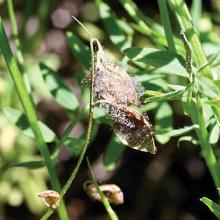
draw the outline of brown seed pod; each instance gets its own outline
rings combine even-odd
[[[138,87],[134,82],[133,78],[129,76],[129,75],[121,66],[114,64],[110,62],[101,45],[98,40],[94,40],[92,44],[96,44],[97,51],[96,54],[95,70],[94,81],[94,92],[98,101],[104,99],[116,104],[127,105],[131,104],[136,105],[140,104],[139,96],[140,86]]]
[[[56,191],[50,190],[46,190],[46,191],[38,193],[38,196],[43,198],[43,201],[46,205],[47,206],[53,209],[55,209],[59,206],[60,200],[60,196]]]
[[[106,108],[105,109],[107,113],[111,118],[114,122],[114,130],[116,134],[123,144],[135,149],[146,152],[150,152],[150,153],[154,154],[157,152],[157,148],[155,146],[153,136],[153,131],[152,126],[146,117],[136,110],[134,108],[123,105],[117,105],[110,103],[106,101],[104,101],[99,105],[104,108]]]
[[[104,185],[99,185],[99,188],[103,193],[111,204],[119,205],[124,203],[124,198],[123,193],[119,187],[117,185],[113,184],[102,184]],[[94,184],[90,181],[86,181],[84,185],[84,189],[86,192],[90,197],[91,198],[97,201],[101,202],[101,198]]]
[[[107,113],[111,118],[114,122],[114,128],[116,135],[120,138],[121,142],[128,146],[141,151],[148,152],[155,154],[157,150],[154,143],[152,127],[148,120],[140,113],[136,110],[128,106],[135,106],[140,105],[140,97],[143,90],[141,86],[121,67],[119,65],[115,65],[110,62],[98,40],[94,39],[93,38],[92,42],[94,46],[94,51],[96,54],[95,68],[95,72],[93,86],[94,92],[97,99],[96,103],[99,103],[101,107],[104,107]]]

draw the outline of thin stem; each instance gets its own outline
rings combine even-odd
[[[101,200],[111,220],[118,220],[118,218],[116,214],[112,208],[108,200],[105,196],[103,192],[101,191],[93,174],[91,167],[91,165],[88,158],[87,157],[87,162],[90,172],[92,179],[97,191],[99,194],[101,198]]]
[[[200,142],[200,143],[202,154],[204,158],[209,169],[215,184],[217,188],[218,187],[220,186],[220,177],[218,174],[217,165],[216,167],[217,161],[217,160],[214,152],[210,143],[209,142],[209,137],[204,117],[203,110],[200,99],[199,94],[196,87],[195,86],[195,77],[197,77],[194,73],[193,75],[192,66],[192,57],[191,52],[188,41],[184,33],[182,33],[181,36],[185,47],[186,53],[186,69],[189,74],[189,79],[190,83],[187,89],[188,94],[187,97],[187,101],[189,110],[188,113],[193,123],[194,124],[198,124],[200,129],[196,129],[196,133]],[[193,98],[193,96],[195,97],[197,98]]]
[[[159,35],[161,34],[153,30],[147,24],[144,19],[144,17],[141,12],[133,1],[129,0],[119,0],[119,1],[127,12],[131,17],[139,26],[145,34],[149,36],[152,40],[154,42],[157,44],[159,40],[164,46],[168,46],[167,45],[166,41],[163,36]]]
[[[22,74],[19,68],[15,58],[13,57],[5,31],[3,25],[1,18],[0,19],[0,47],[5,60],[9,71],[16,87],[18,95],[27,117],[30,125],[32,129],[35,136],[36,141],[42,156],[43,156],[45,163],[46,166],[49,173],[50,179],[53,187],[56,191],[60,192],[60,188],[59,181],[56,174],[55,169],[54,169],[52,160],[51,160],[49,151],[45,142],[44,141],[38,122],[34,105],[32,101],[31,96],[27,91]],[[67,214],[64,203],[62,201],[59,210],[59,212],[61,219],[66,220],[67,218]]]
[[[89,32],[85,26],[74,16],[71,17],[78,22],[82,27],[88,35],[90,40],[90,42],[92,38]]]
[[[171,52],[176,53],[176,50],[173,35],[174,37],[172,30],[170,21],[167,7],[166,0],[158,0],[158,3],[161,17],[163,26],[164,27],[165,35],[167,40],[168,46],[168,50]]]
[[[51,157],[52,159],[56,159],[58,157],[61,147],[64,143],[72,130],[76,124],[82,117],[85,112],[84,111],[80,113],[78,113],[77,117],[74,117],[67,128],[66,129],[64,133],[61,138],[56,144],[54,152],[53,152]]]
[[[192,19],[190,15],[189,11],[184,1],[185,0],[167,0],[170,6],[177,18],[181,28],[186,35],[186,36],[192,47],[192,51],[194,56],[194,60],[197,66],[200,66],[207,62],[207,59],[202,48],[200,41],[193,26]],[[200,72],[201,74],[202,75],[212,79],[213,77],[212,73],[209,67],[207,66]]]
[[[48,209],[48,211],[39,219],[42,220],[46,220],[53,214],[54,210],[52,209]]]
[[[12,0],[6,0],[8,10],[9,14],[10,24],[11,22],[12,35],[15,43],[16,49],[17,59],[20,66],[23,66],[24,62],[24,60],[21,50],[21,46],[20,41],[18,35],[18,31],[16,21],[14,9],[13,5]]]
[[[213,179],[216,187],[220,187],[220,180],[219,171],[217,167],[217,160],[211,145],[209,142],[209,137],[208,132],[206,128],[205,122],[203,114],[202,106],[198,94],[196,96],[196,101],[195,105],[196,109],[197,117],[195,117],[192,115],[191,114],[191,118],[194,124],[198,124],[199,125],[199,129],[195,130],[198,132],[196,132],[200,142],[202,153],[203,156],[209,169]]]
[[[91,75],[90,94],[90,101],[88,125],[86,135],[85,143],[80,154],[80,156],[75,167],[74,168],[69,178],[66,183],[62,189],[60,193],[60,197],[63,198],[67,191],[70,187],[77,174],[84,157],[88,146],[89,144],[92,130],[93,120],[93,108],[94,110],[93,97],[94,79],[95,68],[94,53],[94,47],[93,43],[98,40],[96,39],[90,39],[91,58],[92,67],[91,71]],[[42,217],[40,220],[46,220],[53,214],[53,210],[49,209]]]
[[[94,61],[94,53],[93,40],[91,40],[90,43],[91,52],[92,66],[91,76],[90,93],[90,102],[89,115],[88,126],[87,130],[85,143],[80,155],[80,156],[75,167],[72,172],[71,176],[70,177],[64,186],[60,194],[61,197],[63,197],[72,183],[75,178],[76,175],[82,162],[88,146],[89,144],[90,139],[91,135],[93,120],[93,107],[94,109],[93,101],[93,97],[94,79],[95,66]]]

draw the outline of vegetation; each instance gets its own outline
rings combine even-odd
[[[0,46],[1,50],[0,71],[0,94],[1,98],[0,129],[0,190],[0,215],[7,220],[7,205],[19,207],[24,201],[30,213],[42,219],[52,218],[57,209],[60,220],[73,218],[67,199],[71,189],[83,188],[83,180],[91,178],[110,219],[129,219],[129,214],[124,217],[121,209],[110,205],[109,193],[103,192],[100,182],[108,180],[108,178],[98,177],[94,167],[96,162],[106,169],[101,174],[117,171],[125,159],[123,155],[128,151],[137,158],[145,157],[151,161],[148,165],[149,169],[143,166],[143,174],[148,169],[148,179],[159,186],[159,182],[168,170],[168,164],[173,160],[167,156],[169,149],[185,153],[189,158],[196,153],[197,158],[202,157],[213,181],[214,189],[211,197],[203,192],[196,202],[200,203],[199,199],[207,206],[214,216],[220,219],[220,206],[217,201],[220,187],[219,163],[220,107],[219,59],[220,43],[216,30],[219,28],[218,1],[213,1],[211,13],[203,13],[201,0],[194,0],[191,6],[187,6],[184,0],[157,0],[161,23],[145,14],[133,0],[119,0],[115,3],[99,0],[88,2],[81,12],[82,23],[72,16],[72,7],[77,7],[76,3],[69,1],[59,5],[54,1],[39,1],[37,8],[32,1],[18,1],[6,0],[1,2],[2,7],[7,7],[7,14],[2,14],[0,20]],[[49,208],[43,215],[45,208],[37,194],[50,188],[60,194],[58,209]],[[143,199],[141,195],[134,219],[176,219],[166,215],[157,206],[153,209],[160,214],[153,216],[143,214]],[[81,166],[85,166],[92,176],[84,176],[77,182]],[[83,163],[86,152],[92,162]],[[193,171],[201,165],[193,164],[189,170]],[[99,133],[104,128],[103,137],[107,137],[107,142]],[[141,190],[145,191],[146,186],[143,180]],[[136,173],[132,173],[132,180],[137,178]],[[180,157],[181,161],[186,158],[183,153]],[[104,155],[103,160],[99,160],[99,155]],[[126,212],[130,212],[128,203]],[[126,189],[124,193],[126,206]],[[145,118],[147,112],[150,119]],[[76,219],[84,219],[80,215]],[[19,19],[17,9],[21,14]],[[203,184],[201,179],[197,184]],[[119,7],[115,9],[114,3]],[[129,183],[125,181],[124,186]],[[169,187],[169,182],[165,182]]]

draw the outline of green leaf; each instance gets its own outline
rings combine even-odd
[[[214,107],[220,108],[220,99],[213,99],[205,101],[205,103],[210,105]]]
[[[73,155],[75,156],[79,156],[84,145],[84,139],[82,138],[74,138],[68,137],[65,142],[65,144]]]
[[[10,107],[6,107],[3,109],[4,113],[9,121],[14,124],[26,135],[33,138],[35,137],[29,125],[29,123],[26,117],[23,113],[16,110]],[[53,142],[56,136],[54,132],[42,122],[40,121],[38,121],[39,126],[40,128],[45,142]]]
[[[210,132],[209,143],[212,144],[216,144],[218,141],[220,134],[220,129],[218,123],[215,123],[215,124],[212,128]]]
[[[119,139],[115,136],[113,136],[107,146],[107,147],[104,158],[104,165],[107,171],[111,171],[116,167],[117,163],[121,157],[121,156],[124,151],[126,147],[122,145]]]
[[[148,90],[159,91],[167,91],[169,90],[169,86],[168,85],[167,80],[166,80],[162,78],[157,78],[159,79],[152,79],[151,81],[143,83],[142,84],[144,87],[150,89]]]
[[[146,98],[144,102],[147,103],[147,102],[158,101],[176,100],[180,100],[180,98],[182,95],[184,91],[185,90],[181,91],[182,90],[178,91],[173,91],[168,93],[164,93],[150,90],[145,90],[144,94],[150,96],[149,98]]]
[[[156,130],[155,134],[158,135],[163,135],[171,137],[180,136],[185,134],[195,129],[199,128],[199,126],[197,125],[191,125],[193,126],[188,126],[183,128],[170,130],[171,129],[164,129]]]
[[[136,79],[138,80],[136,81],[143,82],[148,82],[155,79],[160,79],[165,77],[165,75],[163,74],[158,73],[160,74],[155,73],[154,75],[154,72],[148,72],[141,70],[142,71],[138,71],[142,73],[134,72],[135,78]],[[130,68],[129,66],[129,70],[130,72]],[[139,74],[141,75],[136,75]]]
[[[188,74],[185,69],[181,63],[184,63],[183,59],[178,55],[163,50],[159,50],[154,48],[145,48],[131,47],[123,51],[126,56],[131,60],[137,62],[144,63],[144,64],[152,66],[156,68],[161,72],[177,75],[185,77],[188,77]]]
[[[183,136],[179,138],[177,144],[178,147],[180,147],[180,143],[185,141],[188,142],[193,143],[191,144],[198,145],[199,144],[197,139],[196,139],[191,136]]]
[[[204,203],[217,218],[220,219],[220,205],[219,205],[208,198],[206,197],[202,197],[200,200]]]
[[[17,163],[12,165],[12,167],[19,167],[31,169],[38,169],[44,167],[45,167],[45,162],[42,160],[38,161],[32,161]]]
[[[156,113],[155,118],[155,131],[159,130],[164,129],[168,131],[171,131],[172,129],[172,125],[173,121],[172,119],[173,113],[172,109],[168,103],[167,102],[163,102],[159,107]],[[161,135],[157,134],[159,135],[155,135],[156,139],[159,143],[164,144],[168,142],[170,138],[170,136],[165,135]]]
[[[197,84],[200,92],[213,99],[218,99],[220,95],[220,91],[218,87],[217,87],[213,81],[213,80],[208,79],[207,77],[199,76],[196,81]]]
[[[212,109],[211,106],[204,103],[202,106],[203,114],[205,121],[207,127],[209,125],[211,121],[209,120],[213,117],[214,117],[213,107]]]
[[[71,32],[67,32],[66,35],[68,44],[73,54],[78,61],[88,70],[90,69],[90,62],[91,60],[90,51],[88,47],[73,33]]]
[[[106,116],[105,109],[98,107],[94,107],[93,116],[94,119],[97,119],[102,118]]]
[[[76,97],[72,92],[66,85],[58,75],[58,74],[44,64],[40,64],[40,67],[43,78],[47,86],[47,87],[54,98],[61,106],[69,110],[71,110],[73,111],[79,107],[79,103]]]
[[[163,46],[167,47],[167,43],[162,26],[155,22],[154,20],[147,17],[143,14],[134,2],[135,1],[129,0],[118,0],[136,24],[134,24],[132,23],[131,25],[136,31],[141,33],[142,34],[143,34],[149,38],[157,45]]]
[[[192,88],[190,85],[184,92],[182,96],[182,100],[181,100],[182,102],[184,113],[189,116],[194,113],[196,112],[195,100],[193,99],[192,94]]]
[[[201,22],[202,6],[201,0],[193,0],[192,4],[191,9],[192,20],[194,25],[197,29],[198,31],[199,25],[200,20]]]
[[[99,2],[98,0],[98,5],[100,16],[102,20],[106,30],[111,40],[121,51],[131,46],[132,40],[133,30],[131,29],[129,25],[128,25],[123,21],[116,17],[112,12],[111,8],[106,4],[103,2]]]

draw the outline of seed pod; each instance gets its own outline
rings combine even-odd
[[[60,196],[56,191],[50,190],[46,190],[46,191],[39,193],[38,194],[39,197],[42,197],[43,201],[46,205],[47,206],[53,209],[55,209],[59,206],[60,200]]]
[[[127,105],[131,104],[136,105],[140,105],[139,94],[140,87],[138,88],[134,82],[133,78],[129,76],[129,75],[121,66],[111,63],[102,48],[98,40],[94,40],[92,44],[96,44],[97,49],[96,56],[95,68],[94,83],[94,92],[97,99],[100,100],[104,99],[116,104]]]
[[[92,43],[93,43],[95,50],[96,56],[94,82],[94,92],[97,99],[96,103],[99,103],[101,107],[103,107],[114,122],[114,128],[116,135],[120,138],[121,142],[128,146],[141,151],[148,152],[155,154],[157,150],[154,143],[152,127],[148,120],[140,113],[136,110],[128,106],[135,106],[140,105],[140,97],[143,92],[142,88],[123,68],[118,65],[111,63],[102,48],[98,40],[93,39]]]
[[[100,185],[99,188],[103,193],[111,204],[119,205],[124,203],[124,198],[123,193],[119,187],[117,185],[113,184],[103,184],[105,185]],[[100,202],[102,201],[100,196],[94,184],[89,181],[86,181],[84,185],[84,189],[89,196],[93,199]]]
[[[114,122],[114,129],[115,133],[121,141],[124,144],[134,149],[155,154],[157,150],[154,143],[152,126],[148,120],[149,119],[136,110],[134,108],[122,105],[115,105],[111,103],[107,102],[103,102],[100,106],[104,107],[107,113],[111,118]]]

